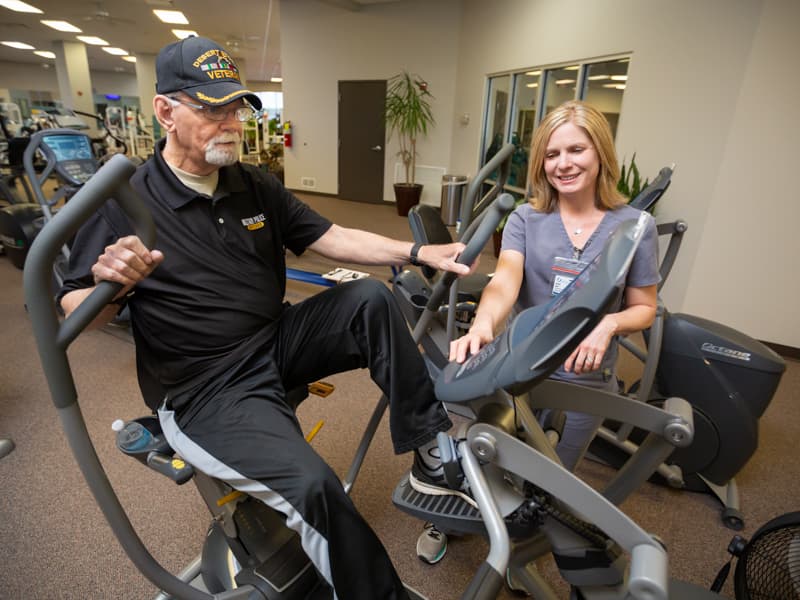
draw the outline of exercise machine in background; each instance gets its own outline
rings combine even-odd
[[[29,250],[35,238],[47,223],[51,221],[56,211],[74,195],[98,169],[99,164],[93,154],[91,138],[83,132],[71,129],[45,129],[32,135],[25,146],[22,160],[26,177],[36,202],[15,204],[0,209],[0,239],[6,253],[16,267],[23,268]],[[69,246],[65,243],[54,266],[55,285],[61,287],[69,256]],[[51,177],[55,179],[55,189],[49,196],[45,189],[46,184]]]

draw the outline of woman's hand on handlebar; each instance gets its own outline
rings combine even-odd
[[[481,347],[492,340],[494,336],[492,331],[475,324],[468,333],[450,343],[450,347],[449,360],[463,363],[468,356],[478,353]]]
[[[121,283],[126,291],[145,278],[163,261],[164,255],[158,250],[148,250],[138,237],[133,235],[121,238],[113,244],[106,247],[104,252],[93,266],[91,270],[96,284],[103,280]]]

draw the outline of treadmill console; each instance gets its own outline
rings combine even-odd
[[[98,164],[94,157],[89,136],[81,134],[73,135],[61,133],[57,134],[44,136],[42,140],[54,156],[56,162],[54,168],[56,175],[68,185],[75,186],[81,186],[98,170]]]

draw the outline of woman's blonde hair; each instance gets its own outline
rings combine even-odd
[[[531,146],[529,172],[529,186],[533,207],[540,212],[552,212],[557,208],[558,193],[547,179],[544,169],[544,162],[548,142],[553,132],[564,123],[571,122],[583,129],[590,139],[597,153],[599,162],[599,171],[596,186],[596,201],[598,208],[613,209],[627,202],[626,198],[616,189],[620,171],[610,127],[604,115],[594,107],[581,101],[573,100],[562,104],[546,115],[537,128]]]

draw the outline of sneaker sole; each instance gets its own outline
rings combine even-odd
[[[418,480],[411,472],[409,475],[409,482],[412,488],[416,491],[423,494],[439,496],[457,496],[469,504],[476,509],[479,509],[476,501],[468,495],[460,491],[431,485]]]

